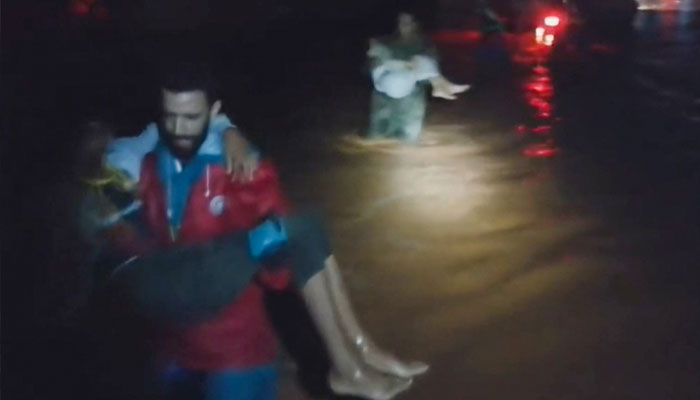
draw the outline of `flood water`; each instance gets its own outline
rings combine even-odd
[[[477,80],[475,88],[455,103],[433,101],[423,143],[416,147],[390,143],[369,144],[333,135],[322,150],[314,149],[303,158],[287,160],[289,190],[303,202],[315,199],[329,216],[335,245],[361,316],[378,341],[402,354],[430,361],[432,368],[402,399],[485,399],[696,398],[700,393],[698,331],[698,189],[700,166],[698,64],[699,15],[640,14],[630,38],[590,44],[594,49],[574,60],[565,57],[551,65],[524,62],[492,79]],[[480,66],[466,44],[454,41],[441,44],[453,79],[477,79]],[[334,104],[326,106],[337,129],[318,128],[317,135],[353,134]],[[323,168],[307,158],[310,153],[322,160]]]

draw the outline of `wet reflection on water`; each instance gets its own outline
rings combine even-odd
[[[524,101],[531,109],[531,121],[516,126],[516,133],[526,137],[532,135],[538,136],[534,143],[530,143],[522,149],[522,154],[527,157],[552,157],[558,154],[560,150],[555,143],[553,126],[560,118],[555,115],[553,100],[554,94],[554,89],[549,69],[541,63],[549,55],[549,49],[541,46],[532,49],[533,55],[524,60],[535,60],[535,64],[529,68],[530,74],[523,79],[522,88]]]
[[[529,64],[516,89],[501,98],[521,97],[522,102],[487,103],[468,97],[455,103],[432,102],[424,137],[418,146],[391,142],[371,142],[346,138],[335,141],[321,170],[298,162],[288,175],[293,197],[306,200],[312,191],[328,216],[335,246],[363,320],[378,340],[399,351],[432,362],[431,374],[418,380],[403,399],[470,398],[498,399],[515,396],[533,399],[560,397],[576,399],[668,398],[668,382],[675,381],[683,394],[697,393],[694,377],[681,359],[697,366],[697,353],[682,353],[690,331],[682,327],[690,321],[679,312],[663,313],[663,309],[693,310],[685,288],[682,295],[657,282],[679,281],[659,267],[659,259],[676,266],[688,261],[686,252],[659,247],[660,229],[638,221],[626,227],[591,210],[601,205],[633,214],[639,205],[634,193],[608,191],[598,179],[610,175],[592,154],[572,153],[568,135],[613,135],[617,120],[598,121],[593,113],[587,118],[585,105],[595,98],[577,99],[564,92],[575,105],[577,127],[555,105],[562,95],[549,69],[534,57],[523,57]],[[513,120],[515,127],[489,118],[500,114],[505,122],[514,103],[524,103],[523,118]],[[662,337],[665,343],[678,343],[671,354],[657,344]],[[651,352],[655,365],[642,361]],[[595,96],[620,95],[602,91]]]
[[[454,372],[460,370],[470,374],[495,373],[503,376],[520,373],[524,367],[545,361],[554,362],[555,351],[547,345],[539,352],[528,343],[536,337],[520,337],[520,343],[510,348],[489,345],[489,334],[495,326],[516,329],[510,319],[514,313],[539,313],[541,305],[566,292],[595,281],[603,268],[601,264],[591,265],[578,246],[572,246],[578,238],[597,228],[597,222],[566,213],[559,205],[548,166],[534,164],[516,150],[518,140],[507,130],[483,131],[468,119],[449,113],[449,107],[461,107],[453,104],[436,104],[420,145],[406,145],[396,142],[369,142],[345,138],[336,142],[333,161],[320,170],[309,169],[290,178],[293,197],[302,198],[312,189],[328,215],[337,252],[363,319],[380,341],[405,354],[431,361],[434,368],[429,376],[417,380],[415,388],[402,397],[421,400],[430,394],[448,398],[461,398],[464,389],[455,379]],[[557,327],[548,323],[541,333],[549,340],[557,336]],[[547,137],[548,127],[537,125],[532,127],[538,139]],[[572,338],[557,338],[557,346],[580,345]]]

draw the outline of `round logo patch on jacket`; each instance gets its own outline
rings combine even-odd
[[[209,204],[209,210],[212,215],[216,216],[220,216],[223,212],[224,211],[225,199],[223,195],[217,195],[212,198]]]

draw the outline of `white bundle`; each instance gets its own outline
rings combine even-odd
[[[434,78],[440,75],[438,68],[437,63],[433,58],[421,55],[416,55],[409,61],[397,60],[386,57],[388,49],[375,42],[371,44],[368,54],[382,60],[379,64],[372,69],[371,73],[375,89],[380,92],[385,94],[390,97],[397,99],[405,97],[411,94],[415,88],[417,83],[423,80]]]

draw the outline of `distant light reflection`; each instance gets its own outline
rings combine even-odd
[[[560,22],[560,18],[557,16],[548,16],[544,18],[544,24],[550,27],[554,27],[558,26]]]
[[[527,157],[534,158],[546,158],[555,156],[559,154],[561,150],[555,145],[553,134],[553,123],[557,122],[561,119],[554,112],[554,106],[552,100],[554,96],[554,89],[548,68],[538,63],[532,70],[532,74],[525,79],[522,85],[523,93],[523,98],[532,111],[533,122],[531,126],[527,124],[521,124],[516,127],[516,132],[520,135],[524,137],[530,134],[535,135],[541,139],[546,138],[546,142],[529,143],[522,149],[521,154]]]
[[[528,157],[535,158],[543,158],[552,157],[558,154],[560,150],[555,146],[553,142],[547,142],[545,143],[532,144],[527,146],[522,150],[522,154]]]

